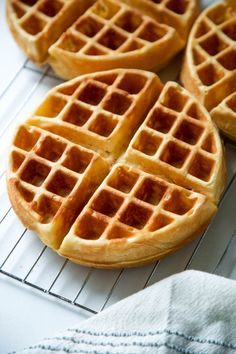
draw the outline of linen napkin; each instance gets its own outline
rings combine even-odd
[[[117,303],[106,310],[81,323],[77,327],[71,328],[53,338],[47,339],[36,345],[22,351],[17,354],[59,354],[70,353],[93,354],[143,354],[164,353],[173,354],[180,353],[185,354],[236,353],[236,282],[218,276],[196,271],[186,271],[170,277]]]

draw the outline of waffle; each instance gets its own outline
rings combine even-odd
[[[53,46],[49,49],[50,57],[50,62],[55,72],[65,78],[70,78],[83,73],[94,71],[110,69],[117,67],[130,67],[150,70],[155,71],[165,66],[172,57],[183,47],[185,42],[173,27],[154,21],[151,17],[143,15],[149,10],[150,16],[153,12],[161,20],[162,14],[157,5],[149,7],[148,1],[140,1],[140,8],[142,8],[142,13],[134,10],[135,1],[126,1],[130,5],[125,4],[121,1],[107,0],[99,0],[81,16]],[[70,67],[67,65],[68,61],[74,64]],[[163,2],[161,8],[165,7]],[[160,53],[166,52],[164,56]]]
[[[37,64],[41,64],[45,63],[48,57],[48,49],[71,24],[92,4],[92,0],[81,1],[75,0],[7,0],[6,4],[7,8],[7,18],[10,29],[16,41],[30,59]]]
[[[172,252],[201,232],[206,226],[216,211],[216,205],[224,184],[225,169],[222,147],[218,133],[207,111],[190,94],[175,83],[168,83],[164,87],[155,74],[139,70],[117,69],[82,76],[52,89],[41,104],[26,122],[17,129],[11,149],[7,180],[9,194],[13,207],[23,224],[36,232],[45,244],[51,247],[61,255],[81,264],[104,268],[126,267],[144,264]],[[129,106],[121,103],[124,98],[131,101]],[[109,100],[115,95],[120,95],[117,101]]]
[[[234,92],[228,96],[217,106],[211,110],[211,115],[217,125],[226,136],[233,140],[236,140],[236,93]]]
[[[185,60],[181,76],[182,81],[185,87],[194,94],[209,111],[214,120],[223,133],[235,140],[236,138],[236,121],[235,117],[236,109],[234,94],[236,87],[236,37],[235,33],[236,27],[236,5],[235,1],[225,1],[208,8],[202,13],[194,25],[190,35],[186,51]]]
[[[88,1],[82,0],[7,0],[7,6],[8,22],[11,30],[18,43],[32,60],[39,64],[48,61],[56,73],[61,77],[67,79],[75,77],[81,74],[111,69],[120,67],[145,69],[155,71],[165,66],[185,45],[190,28],[198,12],[197,0],[178,0],[178,4],[173,0],[163,0],[158,3],[147,0],[92,0]]]

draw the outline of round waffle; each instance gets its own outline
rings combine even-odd
[[[223,133],[232,139],[236,140],[236,95],[235,97],[236,82],[236,2],[229,0],[212,6],[206,9],[199,17],[192,29],[186,50],[185,60],[181,76],[182,81],[185,87],[191,92],[206,106],[214,120]]]
[[[197,0],[178,0],[178,4],[172,0],[162,0],[157,3],[149,0],[92,0],[88,1],[82,0],[7,0],[7,17],[10,28],[16,40],[26,53],[28,57],[38,64],[48,61],[59,76],[68,79],[86,73],[121,67],[126,68],[130,67],[155,71],[165,66],[175,54],[185,46],[187,36],[191,26],[198,13]]]
[[[17,129],[11,149],[7,180],[9,195],[14,209],[25,226],[35,231],[46,245],[50,246],[60,254],[80,264],[109,268],[135,266],[157,259],[175,250],[198,234],[206,227],[216,210],[217,202],[224,186],[225,168],[221,142],[217,131],[207,111],[186,91],[175,83],[169,83],[163,86],[157,76],[149,72],[139,70],[118,69],[80,77],[56,87],[50,91],[42,103],[24,124]]]

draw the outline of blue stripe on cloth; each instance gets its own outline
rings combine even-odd
[[[77,332],[75,333],[94,336],[115,337],[129,337],[133,336],[142,337],[152,336],[164,334],[176,335],[186,340],[191,341],[197,342],[203,344],[207,343],[216,345],[223,346],[229,349],[236,349],[236,344],[230,343],[225,342],[207,338],[208,339],[205,339],[188,335],[185,334],[178,331],[170,330],[167,329],[153,332],[149,332],[145,333],[139,332],[136,331],[127,333],[127,332],[122,333],[121,331],[120,333],[98,332],[89,331],[74,329],[68,329],[68,331]]]

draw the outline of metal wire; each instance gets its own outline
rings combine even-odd
[[[204,239],[206,235],[211,224],[210,223],[202,235],[199,239],[199,240],[196,246],[187,263],[185,267],[185,270],[188,269],[194,257],[198,251],[200,247],[200,246]],[[225,197],[227,193],[234,181],[236,177],[236,175],[233,175],[233,176],[225,189],[221,197],[218,207],[220,207],[223,202],[224,198]],[[217,268],[218,264],[214,267]]]
[[[111,289],[108,294],[103,304],[100,309],[101,312],[106,306],[111,297],[114,290],[121,278],[124,270],[123,268],[119,273],[116,279],[111,288]]]
[[[2,223],[9,213],[11,209],[11,207],[10,207],[0,221],[0,225]]]
[[[147,279],[143,287],[143,289],[147,287],[149,284],[154,274],[155,273],[158,266],[160,262],[161,261],[157,261],[154,266]]]
[[[11,250],[8,254],[4,261],[3,262],[0,267],[0,271],[4,266],[5,264],[8,260],[12,254],[14,250],[15,250],[19,243],[21,241],[27,230],[28,229],[25,229],[18,240],[17,241]]]
[[[32,266],[31,265],[30,269],[26,275],[23,280],[26,281],[26,280],[29,276],[30,274],[33,270],[36,265],[41,257],[45,251],[47,247],[48,246],[44,246],[44,247],[37,258],[36,259]]]
[[[235,230],[232,235],[230,240],[221,257],[219,261],[216,265],[213,272],[214,274],[218,274],[217,272],[217,268],[220,266],[224,259],[227,253],[232,245],[232,242],[236,236],[236,230]]]
[[[47,71],[49,71],[49,67],[42,75],[38,82],[37,83],[30,91],[26,96],[25,100],[24,100],[15,114],[12,118],[12,119],[9,120],[7,124],[1,132],[0,135],[0,139],[4,134],[6,130],[7,130],[10,125],[16,118],[22,110],[32,96],[34,92],[35,92],[37,88],[41,83],[47,74]],[[31,69],[26,68],[23,66],[21,70],[24,69],[29,70]],[[3,91],[3,95],[5,92],[6,91]]]
[[[28,61],[28,59],[26,59],[22,67],[19,68],[19,69],[14,75],[5,88],[1,93],[0,96],[0,100],[3,97],[10,87],[14,82],[21,72],[23,68],[24,68]]]

